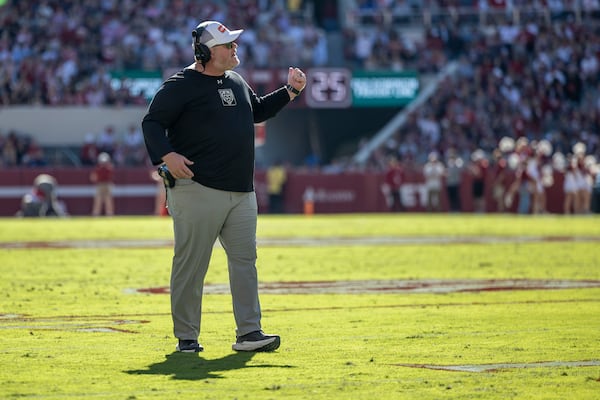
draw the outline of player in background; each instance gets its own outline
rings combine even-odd
[[[97,163],[96,165],[90,174],[90,181],[95,184],[95,194],[93,202],[92,215],[95,216],[100,216],[103,209],[106,216],[114,216],[114,210],[113,188],[114,170],[114,166],[110,156],[107,152],[103,152],[98,155]]]

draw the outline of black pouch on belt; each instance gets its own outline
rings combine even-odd
[[[170,172],[168,168],[164,163],[163,165],[159,166],[158,169],[158,173],[159,175],[163,180],[165,187],[172,188],[175,186],[176,180]]]

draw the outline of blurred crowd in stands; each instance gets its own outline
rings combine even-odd
[[[167,72],[191,63],[191,32],[199,20],[214,19],[246,30],[240,38],[238,52],[245,68],[281,67],[344,66],[361,69],[416,70],[423,76],[439,72],[450,60],[458,63],[457,73],[444,80],[436,91],[385,144],[372,153],[365,168],[385,171],[393,158],[407,168],[422,168],[434,154],[448,166],[456,157],[470,164],[481,158],[496,165],[516,151],[500,150],[500,139],[507,137],[530,149],[518,151],[520,160],[538,153],[537,144],[544,143],[543,157],[537,163],[568,169],[571,163],[594,166],[600,155],[600,0],[555,0],[547,2],[528,0],[375,0],[331,1],[273,0],[187,1],[130,0],[122,1],[78,0],[63,1],[43,0],[34,2],[13,0],[0,8],[0,106],[17,104],[70,105],[110,105],[147,104],[144,94],[132,95],[124,85],[115,85],[109,71],[138,70]],[[85,152],[109,152],[116,165],[133,165],[146,163],[141,135],[137,127],[117,135],[108,124],[106,131],[96,137],[87,136],[81,160],[84,165],[94,159]],[[39,165],[45,161],[35,140],[19,137],[13,133],[0,132],[1,165]],[[327,32],[338,31],[342,42],[340,57],[332,60]],[[335,159],[323,168],[330,171],[358,168],[348,161]],[[513,158],[513,171],[518,169]]]
[[[6,133],[0,131],[0,167],[13,167],[18,166],[35,167],[48,165],[45,157],[43,148],[35,139],[28,135],[20,134],[13,130]]]
[[[43,0],[34,2],[13,0],[0,8],[0,105],[25,104],[66,105],[113,105],[146,104],[146,96],[129,92],[126,86],[113,83],[110,71],[161,71],[166,73],[176,68],[180,68],[193,62],[191,32],[200,21],[208,19],[224,21],[231,27],[241,27],[246,30],[240,38],[238,52],[246,68],[297,65],[324,65],[327,61],[324,31],[316,27],[312,19],[303,17],[302,1],[223,0],[201,1],[178,0],[170,1],[128,0],[124,1],[80,0],[61,1]]]
[[[108,154],[117,166],[144,166],[149,164],[140,125],[131,124],[125,132],[117,132],[112,124],[107,124],[101,133],[95,134],[91,132],[86,133],[84,141],[78,148],[78,153],[73,155],[78,159],[72,164],[86,166],[93,166],[97,164],[99,155],[103,153]],[[48,156],[43,147],[31,135],[20,134],[12,130],[7,133],[0,131],[0,167],[14,167],[18,166],[31,167],[40,167],[54,164],[53,158]]]
[[[564,206],[565,212],[586,213],[590,208],[589,201],[578,200],[583,197],[589,199],[595,177],[599,175],[600,137],[600,29],[597,19],[590,23],[579,23],[573,13],[557,12],[554,17],[524,16],[518,25],[510,15],[502,15],[486,24],[444,26],[446,34],[428,34],[428,48],[444,49],[445,56],[458,61],[458,73],[443,81],[433,96],[409,116],[408,121],[382,146],[372,153],[369,163],[372,168],[385,169],[391,158],[400,160],[406,168],[418,168],[429,163],[432,154],[438,154],[448,165],[455,156],[464,161],[476,177],[483,165],[504,166],[520,181],[509,187],[497,185],[498,210],[509,206],[518,191],[524,204],[520,207],[535,213],[545,213],[543,188],[553,184],[550,171],[555,170],[566,173],[565,192],[576,192]],[[500,147],[502,139],[514,140],[518,145]],[[525,199],[525,193],[530,193],[531,199]]]
[[[239,40],[238,53],[246,68],[285,67],[290,65],[309,66],[326,65],[328,55],[324,30],[316,26],[313,18],[306,17],[308,10],[315,8],[312,1],[262,0],[159,1],[137,0],[115,1],[89,0],[52,0],[30,1],[8,0],[0,9],[0,105],[101,106],[147,105],[148,93],[132,93],[124,82],[115,81],[110,71],[160,71],[165,75],[193,61],[191,32],[200,21],[209,19],[225,21],[229,26],[246,30]],[[95,134],[81,132],[85,139],[81,153],[81,164],[89,165],[95,154],[105,151],[111,155],[116,165],[143,165],[146,161],[140,132],[117,133],[108,131],[115,129],[107,125],[107,131]],[[38,166],[52,163],[43,155],[43,150],[29,134],[13,131],[0,133],[0,166]]]
[[[135,71],[160,71],[166,74],[191,62],[191,32],[199,21],[207,19],[226,21],[229,26],[246,29],[239,41],[238,52],[244,68],[286,67],[293,64],[305,68],[317,66],[345,66],[365,69],[412,70],[424,73],[437,72],[447,61],[461,56],[474,57],[472,53],[493,41],[492,51],[516,39],[527,49],[516,57],[542,51],[535,44],[537,36],[544,40],[559,40],[570,33],[546,32],[554,29],[545,23],[559,21],[581,31],[573,19],[600,13],[599,0],[553,0],[547,7],[529,0],[515,0],[504,4],[502,0],[346,0],[211,0],[202,2],[186,0],[161,1],[138,0],[116,1],[86,0],[54,0],[26,1],[10,0],[0,7],[0,105],[31,104],[56,105],[109,105],[146,104],[148,98],[142,93],[131,93],[126,85],[113,79],[112,72]],[[329,45],[327,32],[338,31],[342,37],[340,57]],[[483,21],[479,11],[490,8],[496,9]],[[521,12],[516,18],[514,10],[534,9],[533,13]],[[575,4],[583,6],[576,15],[572,10]],[[575,58],[590,54],[576,52]]]
[[[429,151],[443,152],[453,147],[466,156],[479,147],[490,155],[502,136],[517,138],[524,136],[531,140],[549,139],[556,151],[569,152],[575,143],[583,141],[591,154],[599,155],[600,109],[600,25],[577,24],[569,19],[547,23],[543,20],[535,20],[516,26],[506,17],[496,24],[472,32],[463,38],[464,50],[458,54],[458,73],[442,82],[435,94],[421,107],[410,115],[409,120],[371,161],[378,163],[377,158],[392,153],[404,158],[414,158],[423,163]]]

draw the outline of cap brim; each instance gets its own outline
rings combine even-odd
[[[215,40],[215,42],[213,46],[220,45],[232,42],[236,40],[244,30],[240,28],[240,30],[229,31],[228,35],[223,35],[219,40]]]

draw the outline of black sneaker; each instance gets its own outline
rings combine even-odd
[[[280,347],[280,337],[276,335],[267,335],[260,331],[255,331],[239,337],[238,337],[236,341],[232,346],[232,350],[239,351],[264,352],[269,352],[274,351]]]
[[[176,350],[180,352],[201,352],[204,350],[203,346],[199,344],[197,340],[181,340],[180,338],[178,345],[176,346]]]

